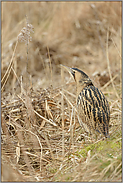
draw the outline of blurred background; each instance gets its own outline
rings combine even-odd
[[[121,120],[122,111],[121,106],[121,18],[122,5],[121,2],[115,2],[110,2],[1,2],[1,15],[2,35],[1,39],[2,45],[1,61],[2,97],[2,178],[3,181],[87,181],[121,181],[122,161],[121,141],[122,137],[121,130],[122,125]],[[76,87],[70,87],[71,77],[65,70],[63,76],[66,89],[64,108],[62,106],[61,94],[62,88],[61,64],[71,67],[76,67],[88,74],[96,86],[102,90],[109,102],[111,112],[110,129],[110,140],[93,143],[89,141],[90,137],[86,138],[84,137],[78,140],[83,133],[83,129],[76,125],[78,122],[77,116],[73,110],[76,105]],[[27,24],[32,25],[35,31],[28,32],[31,40],[28,44],[18,37],[26,30]],[[29,95],[23,95],[21,84],[27,89],[27,87],[35,89],[29,90]],[[62,139],[62,120],[64,110],[64,127],[65,135]],[[63,148],[65,151],[65,158],[62,162],[62,154]],[[43,116],[42,118],[35,114],[33,109]],[[51,122],[55,122],[58,126],[52,126]],[[74,132],[71,130],[75,124],[76,127]],[[41,141],[42,147],[40,147],[39,141]],[[41,148],[43,149],[41,156]]]
[[[31,23],[34,28],[34,33],[31,34],[32,40],[28,46],[28,51],[26,45],[23,41],[18,43],[15,53],[13,67],[19,79],[21,75],[25,81],[26,67],[27,56],[28,58],[28,71],[31,76],[32,83],[34,88],[47,87],[51,84],[58,87],[60,80],[60,63],[72,67],[77,67],[87,73],[91,78],[97,76],[98,78],[98,85],[104,86],[103,85],[110,80],[109,73],[107,67],[107,55],[108,55],[112,77],[118,72],[118,77],[114,80],[119,82],[121,71],[121,2],[94,2],[96,3],[88,2],[2,2],[2,68],[2,78],[9,65],[16,44],[17,38],[20,32],[26,26],[27,18],[30,25]],[[18,82],[14,77],[12,70],[3,90],[11,91],[13,87],[19,90]],[[105,48],[107,44],[109,48]],[[51,77],[53,82],[51,83]],[[52,71],[52,77],[51,74],[51,69]]]

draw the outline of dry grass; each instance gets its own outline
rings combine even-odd
[[[2,97],[1,101],[2,115],[2,131],[1,135],[2,163],[2,180],[5,181],[121,181],[122,164],[121,155],[121,141],[122,137],[121,130],[121,37],[121,2],[100,2],[96,3],[82,2],[75,3],[57,2],[26,2],[22,3],[18,2],[2,2],[2,84]],[[101,89],[106,96],[109,102],[111,111],[110,130],[110,139],[106,140],[99,136],[96,140],[94,135],[88,136],[79,125],[76,107],[76,89],[75,84],[68,74],[60,68],[60,64],[78,67],[87,73],[93,80],[96,86]],[[19,35],[26,37],[25,42],[20,43]],[[34,28],[34,32],[31,36],[32,29],[27,29],[31,22]],[[25,11],[29,19],[25,18]],[[32,42],[29,41],[32,35]],[[23,27],[27,28],[21,31]]]

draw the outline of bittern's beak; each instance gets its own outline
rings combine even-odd
[[[72,68],[65,66],[61,64],[62,68],[63,66],[75,79],[75,72]]]

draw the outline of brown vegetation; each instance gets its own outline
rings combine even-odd
[[[98,2],[94,3],[90,2],[2,2],[2,46],[1,81],[2,97],[1,101],[2,115],[1,150],[2,148],[2,181],[121,181],[121,172],[122,168],[121,153],[121,57],[121,2]],[[109,101],[111,113],[110,128],[110,139],[106,140],[100,137],[96,140],[94,135],[88,136],[79,125],[76,107],[76,89],[75,84],[71,78],[65,70],[61,69],[60,64],[79,68],[88,74],[97,87],[101,89]]]

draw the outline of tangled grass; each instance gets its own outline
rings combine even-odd
[[[121,179],[121,113],[120,103],[116,101],[112,105],[112,109],[110,127],[110,139],[106,140],[100,137],[96,140],[94,136],[88,136],[80,126],[79,126],[77,117],[75,97],[72,93],[68,92],[66,88],[71,88],[71,83],[57,88],[50,87],[46,89],[40,89],[36,92],[31,88],[28,92],[28,94],[21,93],[20,95],[16,95],[12,97],[9,93],[2,97],[3,102],[2,107],[2,151],[9,159],[9,163],[23,175],[21,180],[46,181],[100,181],[102,180],[107,181],[111,180],[116,181]],[[115,106],[118,105],[119,109]]]
[[[121,38],[121,27],[120,22],[121,18],[120,13],[121,7],[121,3],[87,3],[83,4],[75,3],[71,4],[63,3],[42,3],[33,3],[33,25],[35,29],[32,41],[30,44],[31,34],[33,28],[26,17],[26,26],[21,30],[19,26],[23,24],[23,10],[19,15],[15,7],[20,7],[20,9],[32,7],[32,3],[18,4],[19,3],[12,4],[2,3],[3,10],[2,49],[2,89],[1,108],[2,112],[1,123],[1,143],[2,181],[96,181],[115,181],[120,182],[122,178],[121,175],[122,171],[121,144],[122,136],[121,129],[122,125],[121,120],[121,50],[120,46]],[[76,105],[76,89],[75,84],[60,67],[60,63],[71,66],[72,65],[85,69],[88,74],[93,80],[96,86],[102,90],[108,100],[110,105],[111,115],[109,130],[110,136],[107,140],[100,136],[96,139],[94,135],[89,135],[79,126]],[[13,12],[12,17],[5,14],[5,7],[9,12]],[[8,28],[12,30],[10,34],[7,34]],[[41,14],[38,12],[42,8]],[[63,16],[65,11],[67,16]],[[20,44],[20,40],[25,42]],[[19,33],[19,36],[14,37]],[[13,20],[16,22],[14,25]]]

